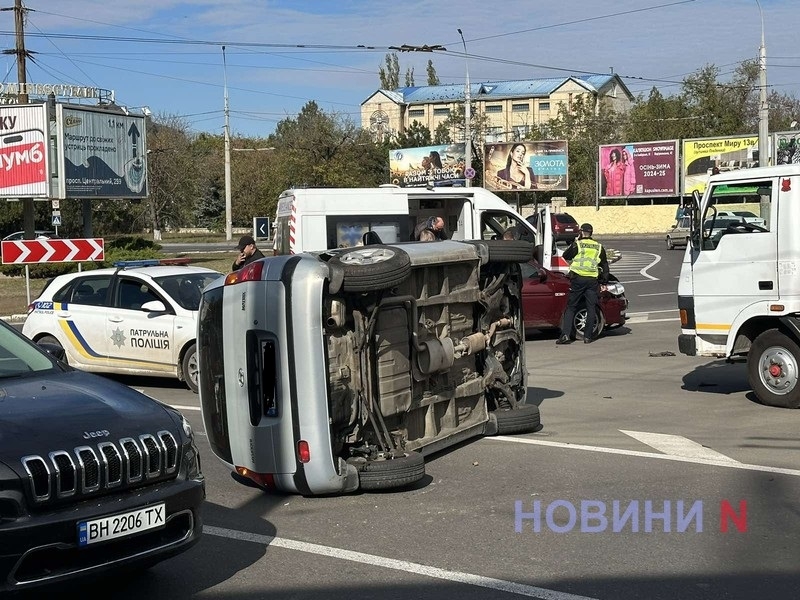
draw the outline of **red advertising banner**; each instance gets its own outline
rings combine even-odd
[[[678,140],[663,140],[661,141],[641,142],[626,144],[605,145],[599,147],[599,158],[598,197],[603,198],[628,197],[666,197],[679,195],[679,165]]]
[[[46,147],[48,139],[48,119],[45,104],[36,105],[12,105],[0,107],[0,197],[43,197],[49,194],[49,167],[48,152]]]
[[[101,237],[92,239],[60,239],[5,241],[1,242],[2,264],[24,264],[58,262],[73,262],[100,261],[104,260],[104,241]]]

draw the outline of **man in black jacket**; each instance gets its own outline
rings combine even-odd
[[[249,235],[245,235],[240,238],[237,248],[240,253],[234,261],[232,265],[232,271],[235,271],[244,266],[258,259],[264,258],[263,254],[256,246],[254,238]]]

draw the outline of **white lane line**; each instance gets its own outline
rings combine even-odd
[[[678,293],[674,291],[670,292],[655,293],[645,294],[640,294],[637,296],[642,297],[658,296],[665,295],[675,295]]]
[[[723,467],[751,471],[781,474],[800,477],[800,470],[766,466],[726,461],[659,454],[648,452],[584,445],[533,439],[529,438],[519,438],[503,436],[481,437],[481,441],[485,440],[489,441],[493,440],[566,449],[571,449],[602,453],[671,461]]]
[[[187,410],[188,411],[199,411],[202,409],[198,406],[194,406],[176,405],[170,405],[174,408],[181,411]]]
[[[637,312],[631,312],[627,314],[630,316],[645,316],[650,314],[663,313],[678,312],[678,309],[664,309],[662,310],[647,311]]]
[[[442,569],[426,565],[311,543],[276,537],[204,525],[203,533],[236,540],[245,541],[339,559],[358,563],[401,571],[443,580],[476,586],[542,600],[596,600],[591,598],[508,581],[461,572]]]
[[[681,320],[677,318],[651,319],[638,317],[634,317],[627,320],[625,325],[634,324],[655,323],[670,322],[678,322]]]
[[[725,455],[682,436],[668,434],[664,434],[623,430],[618,431],[633,438],[665,454],[690,458],[705,459],[738,463],[740,462]]]

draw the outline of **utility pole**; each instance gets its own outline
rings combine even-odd
[[[466,176],[468,170],[471,170],[471,160],[472,156],[471,139],[471,98],[470,83],[468,67],[467,50],[462,30],[459,27],[457,30],[461,37],[465,55],[466,74],[465,97],[465,183],[465,187],[471,187],[471,179]]]
[[[15,0],[14,8],[15,16],[16,50],[15,49],[19,87],[18,104],[27,104],[30,100],[27,92],[26,65],[27,52],[25,48],[24,35],[24,19],[26,10],[22,4],[22,0]],[[34,202],[33,198],[22,198],[23,206],[23,227],[25,239],[35,239],[35,217]]]
[[[769,162],[769,110],[767,96],[766,52],[763,13],[759,0],[755,0],[758,6],[761,19],[761,42],[759,54],[760,93],[759,124],[758,144],[759,150],[759,166],[767,166]]]
[[[230,241],[232,238],[232,201],[231,178],[230,130],[229,121],[229,107],[227,81],[225,51],[225,46],[222,46],[224,74],[224,162],[225,168],[224,172],[225,182],[225,208],[226,240]]]

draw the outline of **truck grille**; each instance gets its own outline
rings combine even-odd
[[[168,431],[160,431],[156,435],[144,434],[135,439],[131,437],[122,438],[116,442],[103,441],[96,444],[76,447],[70,451],[61,449],[49,452],[47,456],[31,455],[22,458],[21,463],[28,476],[28,485],[31,496],[37,505],[74,496],[83,497],[120,488],[132,487],[141,483],[176,474],[178,466],[178,447],[175,437]]]

